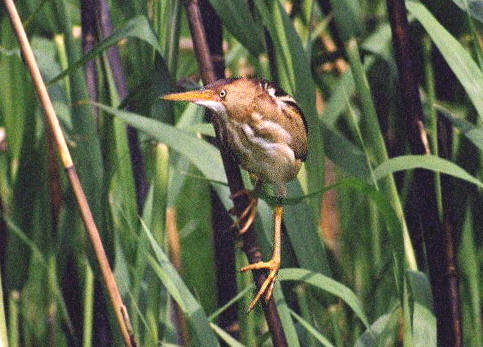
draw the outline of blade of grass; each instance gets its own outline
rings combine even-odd
[[[342,40],[346,42],[349,38],[358,36],[362,31],[363,27],[361,10],[359,2],[354,0],[330,0],[330,2],[333,12],[335,18],[337,22],[337,28]]]
[[[88,347],[92,346],[92,332],[94,324],[93,316],[94,290],[94,277],[93,272],[87,261],[85,265],[84,290],[84,305],[83,307],[84,311],[83,316],[84,318],[82,336],[82,347]]]
[[[480,277],[480,268],[481,260],[478,259],[477,248],[478,250],[475,240],[477,230],[472,226],[474,218],[472,218],[473,214],[470,208],[467,208],[462,233],[460,247],[458,254],[458,262],[463,274],[461,282],[467,282],[463,285],[467,287],[471,316],[470,314],[471,320],[470,329],[472,338],[475,342],[475,346],[481,345],[482,339],[482,328],[480,286],[481,288]]]
[[[157,51],[161,54],[161,48],[154,33],[152,31],[146,16],[137,16],[126,23],[126,25],[116,31],[110,36],[96,45],[85,55],[81,59],[77,59],[71,62],[68,69],[65,70],[50,80],[47,84],[52,85],[64,77],[77,70],[87,62],[99,55],[122,39],[129,37],[137,38],[149,44]]]
[[[420,272],[408,271],[407,276],[409,285],[412,295],[413,306],[412,323],[413,342],[415,346],[437,346],[436,331],[436,318],[433,313],[433,303],[430,284],[425,274]]]
[[[324,106],[323,114],[320,117],[322,122],[324,122],[329,126],[334,127],[339,117],[347,107],[347,96],[353,94],[355,90],[354,79],[349,68],[342,76],[340,76],[336,84],[333,88],[330,97]]]
[[[334,345],[324,336],[320,333],[310,324],[304,319],[295,312],[293,310],[289,309],[291,314],[306,330],[313,336],[323,345],[329,347],[333,347]]]
[[[119,110],[105,105],[94,103],[94,105],[107,112],[115,116],[136,128],[146,133],[185,156],[208,178],[218,181],[226,182],[226,178],[218,150],[212,145],[198,138],[191,133],[186,132],[164,123],[129,112]]]
[[[483,10],[481,6],[481,3],[477,0],[452,0],[455,4],[463,10],[468,12],[468,14],[472,16],[475,19],[483,23]]]
[[[154,4],[154,11],[153,26],[159,35],[160,46],[164,49],[162,54],[165,59],[168,69],[172,76],[176,75],[179,52],[179,37],[181,32],[180,28],[181,20],[181,1],[177,0],[170,0],[172,1],[156,2]]]
[[[10,218],[6,217],[6,222],[9,228],[13,234],[19,238],[19,240],[25,244],[33,254],[32,258],[36,260],[38,265],[39,264],[43,267],[41,268],[47,269],[47,261],[44,255],[41,250],[34,241],[31,240]],[[73,325],[69,316],[65,302],[61,290],[56,282],[53,291],[55,292],[58,303],[61,308],[62,314],[64,320],[70,333],[73,333],[74,330]]]
[[[345,172],[350,175],[358,178],[362,180],[368,180],[370,176],[370,172],[367,163],[367,158],[364,152],[336,130],[326,124],[324,120],[321,120],[320,125],[320,130],[324,143],[324,148],[328,157],[339,167]]]
[[[403,283],[403,290],[401,302],[402,302],[402,328],[403,342],[403,346],[411,347],[414,346],[413,341],[413,327],[411,323],[411,315],[409,304],[409,291],[407,282],[407,278],[404,278]]]
[[[314,222],[307,203],[303,202],[295,205],[288,205],[284,206],[284,219],[288,235],[299,265],[303,268],[329,275],[331,271],[326,259],[326,253],[315,226]],[[287,185],[289,195],[302,195],[303,193],[298,181],[294,181]]]
[[[211,322],[210,321],[210,326],[215,332],[228,346],[237,347],[243,347],[244,345],[239,342],[226,332],[217,325]]]
[[[355,86],[361,99],[361,106],[363,115],[360,122],[360,131],[363,135],[365,147],[374,158],[376,163],[381,163],[387,160],[388,156],[384,141],[379,124],[369,85],[365,71],[361,61],[357,42],[354,37],[345,43],[346,50],[354,78]],[[404,254],[409,267],[412,269],[417,269],[417,265],[414,251],[405,219],[403,210],[393,176],[389,176],[384,181],[383,189],[389,194],[391,203],[395,209],[397,215],[400,220],[402,227],[402,233],[404,241],[405,250]]]
[[[381,315],[362,335],[360,335],[353,347],[361,347],[384,346],[392,346],[396,344],[395,333],[395,328],[400,326],[397,325],[400,316],[400,310],[393,310],[392,312]]]
[[[313,304],[311,307],[310,303],[313,298],[309,290],[307,290],[307,285],[302,284],[297,286],[292,290],[295,294],[301,318],[311,327],[309,322],[313,322],[317,323],[317,318],[319,317],[314,317],[312,310]],[[308,347],[314,347],[318,345],[315,337],[311,334],[306,334],[305,340],[304,344]],[[289,312],[293,315],[292,310]],[[297,316],[293,318],[297,320]],[[299,323],[303,325],[300,321]]]
[[[382,163],[374,170],[375,179],[380,179],[395,172],[405,170],[409,170],[417,168],[421,168],[446,174],[466,181],[476,185],[480,188],[483,188],[483,183],[471,175],[459,166],[445,159],[431,155],[406,155],[392,158]]]
[[[153,237],[151,233],[142,220],[141,221],[144,232],[148,238],[156,258],[149,257],[149,263],[170,294],[186,315],[193,329],[199,343],[204,346],[219,346],[218,342],[213,333],[203,309],[190,292],[173,266]]]
[[[15,347],[20,346],[20,340],[19,317],[19,304],[20,296],[19,292],[14,290],[10,292],[8,302],[9,308],[8,306],[9,311],[8,315],[9,325],[8,340],[6,341],[5,346],[11,345]]]
[[[432,44],[428,36],[423,39],[423,49],[424,69],[425,85],[427,93],[429,110],[427,115],[428,123],[429,136],[431,144],[431,153],[439,156],[438,131],[438,119],[436,109],[434,105],[436,97],[435,83],[432,62],[431,60]],[[440,222],[443,218],[443,205],[442,196],[441,177],[439,173],[435,173],[434,177],[435,195]]]
[[[439,50],[465,90],[480,117],[483,118],[483,73],[468,53],[462,46],[436,19],[426,8],[422,3],[411,0],[406,2],[407,9],[423,26]]]
[[[123,171],[128,171],[127,175],[123,175],[123,178],[127,184],[122,184],[128,186],[133,175],[137,206],[137,211],[141,211],[143,206],[148,187],[146,180],[143,157],[139,145],[137,130],[128,126],[127,129],[123,129],[127,134],[127,139],[123,140],[120,136],[116,136],[120,143],[126,142],[130,156],[130,161],[126,160],[122,162]],[[121,100],[127,99],[128,91],[126,80],[122,65],[118,47],[114,46],[106,50],[103,60],[109,86],[109,95],[113,106],[118,107]],[[94,11],[98,13],[98,22],[97,28],[101,40],[102,39],[112,36],[113,30],[111,12],[107,3],[105,0],[96,1],[96,10]],[[134,215],[131,220],[136,220]],[[91,100],[98,101],[92,97]]]
[[[279,281],[301,281],[326,291],[333,295],[338,297],[344,301],[353,311],[356,315],[364,324],[369,329],[369,320],[364,312],[362,304],[357,296],[353,292],[352,290],[340,283],[327,276],[304,269],[299,269],[291,268],[289,269],[281,269],[279,273]]]
[[[444,117],[454,126],[460,130],[472,143],[482,151],[483,151],[483,127],[481,126],[478,127],[467,121],[454,115],[451,111],[441,105],[436,104],[434,108],[441,112],[439,113]]]
[[[477,20],[481,23],[483,23],[483,8],[479,0],[453,0],[454,3],[466,12],[469,26],[471,31],[473,42],[474,50],[479,62],[480,69],[483,68],[483,54],[481,45],[477,29],[473,19]]]
[[[7,332],[5,311],[4,302],[3,298],[4,298],[2,286],[2,276],[0,276],[0,345],[4,346],[8,346]],[[15,327],[11,327],[9,328],[14,329],[17,327],[13,326]]]
[[[209,0],[209,1],[221,19],[226,28],[244,46],[245,46],[252,55],[257,56],[264,51],[264,42],[263,31],[257,22],[256,23],[250,13],[248,6],[246,2],[237,0],[233,1],[215,0]]]
[[[241,299],[247,293],[251,290],[253,289],[254,285],[252,284],[242,289],[239,293],[223,306],[219,308],[208,317],[208,320],[211,322],[225,310],[232,305]]]

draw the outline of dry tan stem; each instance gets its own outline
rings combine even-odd
[[[181,254],[180,243],[176,221],[176,210],[174,206],[171,206],[166,209],[166,230],[169,253],[170,261],[179,273],[181,269]],[[189,340],[187,323],[184,316],[182,311],[179,305],[175,304],[174,309],[175,309],[176,321],[178,327],[179,335],[179,344],[183,345],[187,345]]]
[[[18,40],[21,52],[32,79],[44,113],[44,117],[48,127],[53,135],[58,152],[67,175],[80,210],[81,216],[86,229],[102,274],[124,341],[127,346],[135,346],[134,338],[130,335],[128,327],[128,318],[126,309],[122,301],[119,291],[109,264],[96,226],[74,166],[64,137],[46,88],[42,78],[29,42],[14,4],[12,0],[4,0],[5,5]]]

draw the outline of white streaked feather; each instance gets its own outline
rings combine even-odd
[[[278,100],[284,102],[289,102],[296,103],[296,101],[292,97],[288,95],[283,95],[285,96],[280,96],[279,95]]]
[[[261,115],[259,116],[255,122],[254,126],[256,130],[269,130],[269,132],[276,133],[280,135],[285,143],[291,143],[292,139],[290,133],[277,123],[270,120],[261,120],[263,119]],[[254,119],[254,115],[252,115],[252,119]]]
[[[265,89],[275,102],[280,110],[282,108],[285,106],[285,102],[288,102],[295,103],[295,101],[291,96],[287,95],[276,96],[276,92],[277,92],[275,88],[267,85],[265,83]]]
[[[241,125],[242,129],[250,142],[258,146],[268,152],[274,151],[278,151],[282,150],[292,160],[296,159],[295,158],[293,150],[285,143],[289,142],[281,143],[276,143],[270,142],[265,139],[261,137],[257,137],[254,132],[254,131],[249,125],[245,123],[245,124]],[[285,130],[275,123],[270,121],[265,121],[262,123],[266,123],[265,127],[273,126],[278,128],[278,131],[281,131],[285,133],[284,136],[288,136],[290,139],[290,135]],[[270,125],[267,123],[271,123]]]
[[[195,102],[197,104],[205,107],[221,115],[225,118],[226,118],[226,109],[224,105],[220,102],[213,101],[209,100],[200,100]]]
[[[268,87],[270,88],[266,89],[269,95],[275,99],[277,98],[275,94],[276,93],[276,89],[272,87]]]
[[[251,151],[245,146],[243,142],[240,138],[239,136],[236,128],[239,127],[239,123],[235,122],[228,122],[227,125],[227,129],[231,136],[231,141],[232,141],[237,144],[237,149],[244,153],[246,155],[250,155]]]
[[[294,151],[285,143],[274,143],[260,137],[256,137],[255,130],[249,125],[231,120],[227,125],[227,129],[231,135],[230,139],[234,144],[240,160],[240,165],[245,169],[263,178],[276,185],[278,190],[282,192],[286,182],[296,176],[298,170],[294,169],[297,166],[293,164],[296,162]],[[263,126],[268,127],[274,126],[273,122],[263,121]],[[241,130],[244,135],[240,136],[237,130]],[[278,129],[278,131],[286,131],[283,129]]]

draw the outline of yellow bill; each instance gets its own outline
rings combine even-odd
[[[213,101],[216,94],[212,90],[208,89],[204,89],[200,90],[196,90],[178,93],[167,94],[161,97],[162,99],[166,100],[177,101],[181,101],[194,102],[194,103],[202,101]]]

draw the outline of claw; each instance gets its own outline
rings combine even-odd
[[[274,230],[272,258],[267,262],[260,261],[256,263],[245,266],[239,271],[243,272],[251,270],[261,270],[265,269],[269,271],[268,275],[250,304],[248,310],[249,313],[254,307],[263,295],[266,303],[270,300],[272,296],[274,287],[280,267],[281,257],[281,231],[282,209],[281,205],[274,208]]]
[[[278,272],[280,267],[280,262],[273,259],[269,260],[271,261],[265,262],[261,261],[244,267],[239,270],[242,272],[253,270],[258,270],[265,269],[269,270],[269,273],[256,295],[249,305],[248,312],[252,310],[263,295],[266,303],[271,299]]]
[[[230,229],[238,228],[240,234],[245,233],[249,228],[255,219],[256,215],[257,207],[258,200],[253,195],[251,191],[247,190],[240,190],[229,197],[233,200],[242,195],[247,195],[249,199],[249,203],[247,207],[238,215],[235,208],[230,209],[229,212],[230,214],[238,216],[237,220],[231,225]],[[243,226],[239,225],[244,219]]]

